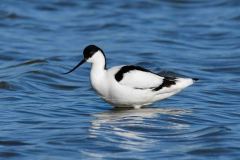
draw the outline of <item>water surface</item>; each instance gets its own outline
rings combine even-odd
[[[0,159],[21,159],[28,160],[37,159],[42,160],[49,159],[53,160],[88,159],[132,159],[136,160],[151,159],[220,159],[225,160],[240,158],[240,116],[239,112],[240,64],[240,0],[221,0],[215,1],[201,0],[176,0],[164,1],[156,0],[110,1],[44,0],[40,1],[24,0],[1,0],[0,5],[0,119]],[[156,72],[165,71],[175,72],[191,77],[198,77],[200,81],[177,95],[168,99],[139,110],[116,110],[99,98],[91,88],[89,81],[89,72],[90,66],[86,64],[76,71],[69,75],[61,75],[81,60],[83,48],[89,44],[95,44],[99,46],[105,51],[109,67],[116,65],[129,64],[135,64],[143,66]]]

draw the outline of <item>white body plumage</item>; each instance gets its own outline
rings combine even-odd
[[[94,45],[90,45],[84,49],[84,60],[92,64],[90,75],[91,84],[98,94],[100,94],[102,98],[116,107],[132,107],[139,108],[142,106],[147,105],[152,103],[169,97],[179,92],[183,89],[189,86],[194,83],[197,79],[188,78],[168,77],[164,77],[156,74],[148,70],[138,66],[129,65],[125,66],[118,66],[108,69],[105,68],[106,63],[105,56],[102,50]],[[74,70],[84,62],[81,62],[75,68],[68,72],[69,73]]]

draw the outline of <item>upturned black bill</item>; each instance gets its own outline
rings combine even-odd
[[[62,74],[68,74],[72,72],[85,62],[87,61],[84,59],[73,68],[69,71],[65,73]]]

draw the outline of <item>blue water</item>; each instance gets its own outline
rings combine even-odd
[[[108,0],[103,1],[93,0],[89,1],[67,0],[1,0],[0,5],[0,159],[33,160],[71,160],[76,159],[113,160],[177,159],[186,160],[193,159],[197,160],[216,159],[227,160],[240,158],[240,89],[240,1],[236,0],[171,0],[167,1],[153,0],[112,1]],[[86,64],[74,72],[68,75],[60,74],[67,71],[79,62],[82,56],[82,51],[87,44],[96,44],[105,51],[109,67],[124,64],[135,64],[143,66],[156,72],[165,71],[175,72],[191,77],[196,77],[201,80],[189,87],[182,92],[168,99],[139,110],[117,110],[102,100],[91,88],[89,81],[89,73],[90,65]]]

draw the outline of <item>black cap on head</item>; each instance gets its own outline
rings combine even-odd
[[[83,52],[85,60],[86,59],[91,58],[94,54],[95,53],[100,50],[101,52],[102,50],[100,48],[94,45],[90,45],[86,47]]]
[[[105,56],[102,50],[98,47],[94,45],[90,45],[86,47],[83,52],[84,58],[85,59],[83,59],[73,68],[69,71],[63,74],[67,74],[72,72],[84,63],[90,58],[98,51],[101,51],[102,52],[104,57],[105,57]],[[106,65],[105,63],[105,67],[106,69]]]

